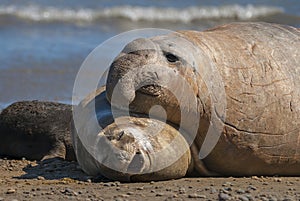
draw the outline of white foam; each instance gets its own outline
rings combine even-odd
[[[0,6],[0,15],[9,15],[24,19],[35,21],[65,21],[69,22],[84,21],[90,22],[105,18],[125,18],[134,21],[144,20],[147,21],[169,21],[190,22],[194,20],[209,19],[217,19],[232,18],[245,20],[284,12],[282,8],[269,6],[256,6],[250,5],[244,6],[233,4],[235,5],[221,6],[199,7],[195,6],[183,8],[165,8],[151,7],[129,6],[119,6],[107,8],[97,9],[84,8],[78,9],[69,8],[45,7],[34,5],[20,7],[15,5],[5,6]]]

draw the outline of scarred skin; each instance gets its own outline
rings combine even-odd
[[[161,105],[166,111],[168,120],[174,124],[180,125],[180,115],[179,102],[188,107],[189,102],[184,100],[185,92],[180,100],[176,99],[170,90],[157,86],[161,79],[168,79],[169,68],[188,81],[198,102],[197,111],[200,115],[199,129],[194,143],[197,147],[195,156],[197,156],[206,136],[210,121],[221,133],[217,144],[209,155],[202,160],[208,175],[212,172],[222,175],[238,176],[259,175],[300,175],[300,35],[299,29],[281,25],[262,23],[233,23],[202,32],[192,31],[182,31],[168,35],[145,39],[139,39],[127,45],[111,66],[107,83],[107,99],[112,101],[113,90],[117,90],[120,99],[129,100],[131,112],[146,114],[153,105]],[[155,68],[146,72],[139,69],[146,65],[161,65],[165,70],[159,71]],[[152,80],[145,87],[139,88],[144,80]],[[121,102],[111,102],[116,107],[124,107]],[[222,104],[225,100],[225,116],[224,118]],[[219,96],[222,86],[225,92],[223,96]],[[167,58],[166,52],[172,54],[173,59]],[[189,42],[183,44],[182,38]],[[212,120],[213,115],[219,117]],[[115,89],[118,82],[121,84]],[[212,66],[215,71],[210,71]],[[216,72],[221,76],[216,77]],[[172,77],[171,81],[178,78]],[[189,134],[189,126],[186,130]],[[193,117],[189,120],[193,122]],[[126,77],[129,72],[130,76]]]

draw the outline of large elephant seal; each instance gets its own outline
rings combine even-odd
[[[3,110],[0,115],[0,156],[18,158],[24,158],[31,160],[42,160],[57,157],[69,160],[76,160],[71,140],[70,131],[70,124],[72,117],[72,106],[64,104],[51,102],[39,101],[20,101],[12,104]]]
[[[181,31],[151,38],[138,39],[128,44],[112,64],[110,68],[106,88],[106,95],[109,102],[120,111],[129,106],[131,115],[136,113],[136,117],[122,117],[126,118],[138,118],[130,124],[119,127],[112,121],[94,134],[97,143],[87,144],[83,147],[89,146],[91,150],[83,154],[83,148],[75,144],[75,151],[81,166],[88,173],[101,173],[115,179],[131,181],[137,175],[136,180],[151,180],[177,178],[192,172],[204,175],[215,175],[213,174],[236,176],[263,175],[300,175],[300,31],[292,27],[274,24],[262,23],[234,23],[201,32],[195,31]],[[153,145],[161,143],[161,146],[169,146],[168,142],[159,141],[165,139],[172,139],[182,134],[181,140],[186,142],[174,148],[174,153],[180,152],[190,154],[191,158],[182,160],[187,155],[182,155],[165,169],[160,170],[159,175],[169,175],[160,178],[138,167],[144,166],[151,157],[152,152],[142,152],[137,147],[141,146],[140,138]],[[139,123],[142,114],[147,115],[154,105],[159,105],[164,108],[168,124],[165,131],[149,137],[149,133],[132,131],[132,127],[142,127],[148,120],[143,123]],[[79,125],[78,133],[73,132],[73,138],[82,140],[88,132],[90,118],[97,118],[101,121],[98,116],[92,117],[87,111],[86,124]],[[161,162],[173,156],[171,152],[167,152],[154,159]],[[105,165],[105,160],[126,168],[116,169]],[[187,123],[180,132],[170,127],[180,128],[183,117],[188,119]],[[185,86],[178,83],[183,76],[191,90],[187,93]],[[132,173],[128,170],[132,161],[139,170]],[[92,107],[82,104],[81,108],[83,113]],[[153,114],[158,120],[162,118],[160,111]],[[191,150],[186,152],[186,146],[192,139]],[[197,125],[196,135],[194,136],[193,125]],[[178,165],[190,160],[189,165]],[[191,98],[197,100],[194,108]],[[96,109],[97,115],[102,113],[100,108]],[[127,132],[129,136],[122,139],[122,135]],[[96,107],[103,103],[95,101]],[[160,140],[152,140],[153,136]],[[150,166],[156,162],[151,160]],[[175,95],[176,90],[180,92]],[[177,172],[179,166],[180,173]]]

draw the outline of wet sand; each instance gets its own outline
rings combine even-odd
[[[69,162],[58,159],[52,159],[42,162],[24,160],[18,160],[0,159],[0,200],[8,201],[35,200],[84,200],[88,201],[97,200],[194,200],[240,200],[244,201],[251,200],[286,200],[300,200],[300,177],[260,177],[236,178],[231,177],[223,178],[184,178],[176,180],[156,182],[138,183],[122,183],[108,180],[102,176],[94,177],[90,177],[83,173],[76,162]]]

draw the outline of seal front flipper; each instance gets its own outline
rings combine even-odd
[[[65,145],[61,142],[56,142],[58,143],[55,143],[53,147],[41,160],[42,161],[53,158],[60,158],[65,159],[66,153],[66,149]]]

